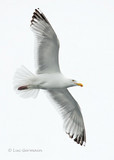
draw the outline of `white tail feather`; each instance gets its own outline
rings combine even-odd
[[[31,85],[32,83],[36,77],[33,73],[29,71],[26,67],[23,66],[18,69],[17,70],[14,77],[14,88],[17,94],[19,94],[21,97],[26,98],[32,97],[35,98],[37,97],[39,90],[40,89],[34,89],[29,87],[30,83]],[[28,88],[26,89],[18,89],[23,86],[25,86]]]

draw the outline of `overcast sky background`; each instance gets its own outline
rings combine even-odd
[[[114,0],[36,0],[5,0],[0,2],[0,19],[1,23],[0,28],[0,71],[1,75],[0,92],[0,158],[3,160],[44,160],[48,159],[53,160],[64,160],[62,159],[71,160],[101,160],[114,159],[114,97],[113,93],[114,91]],[[68,89],[81,106],[82,112],[84,118],[87,136],[87,143],[85,148],[78,145],[64,133],[61,119],[54,106],[46,96],[44,92],[40,91],[38,97],[35,99],[22,99],[13,91],[13,77],[16,69],[22,65],[24,65],[31,71],[35,72],[34,63],[34,39],[33,34],[30,30],[30,22],[34,9],[39,7],[42,10],[52,25],[57,34],[60,41],[60,63],[61,71],[67,76],[83,83],[85,87],[75,87]],[[41,149],[43,152],[30,153],[32,152],[8,152],[8,149],[16,150],[29,149]]]

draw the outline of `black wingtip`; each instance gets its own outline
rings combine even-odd
[[[44,21],[49,24],[50,24],[46,17],[45,16],[39,8],[38,8],[36,9],[35,10],[32,17],[32,21],[30,25],[30,26],[33,25],[34,22],[37,21],[41,21],[39,20]]]
[[[84,136],[80,135],[81,136],[77,135],[76,138],[74,138],[74,140],[76,143],[81,145],[82,147],[82,145],[85,146],[86,142],[85,143],[84,133],[83,131],[83,135]],[[74,136],[74,134],[70,135],[70,133],[65,132],[70,136],[68,137],[73,138]]]

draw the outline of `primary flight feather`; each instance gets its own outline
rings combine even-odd
[[[67,134],[77,142],[78,144],[83,145],[86,140],[86,135],[84,123],[80,108],[77,102],[76,101],[69,92],[67,88],[69,87],[76,86],[84,86],[80,83],[79,83],[75,80],[66,78],[60,71],[58,59],[59,47],[59,41],[52,27],[49,22],[45,16],[39,9],[35,9],[35,10],[32,17],[31,24],[32,25],[30,25],[35,37],[35,57],[36,75],[35,75],[23,66],[16,71],[15,75],[14,84],[16,92],[21,96],[26,98],[27,97],[36,97],[38,93],[39,89],[42,89],[48,92],[48,93],[52,99],[57,105],[62,116],[64,121],[64,128]]]

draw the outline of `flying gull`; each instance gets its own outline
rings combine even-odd
[[[67,78],[61,73],[58,60],[59,45],[59,41],[56,34],[53,29],[51,25],[45,16],[39,9],[35,9],[35,10],[32,17],[31,24],[30,26],[34,34],[35,40],[35,58],[36,74],[34,74],[26,68],[23,66],[16,71],[14,79],[14,86],[17,93],[21,96],[26,98],[31,97],[37,97],[37,95],[40,89],[42,89],[49,93],[50,96],[55,103],[56,103],[64,121],[64,127],[65,131],[69,136],[70,138],[74,139],[74,141],[81,145],[84,145],[86,141],[86,135],[84,123],[80,107],[76,101],[69,92],[67,88],[75,86],[83,86],[82,84],[77,82],[76,80]]]

